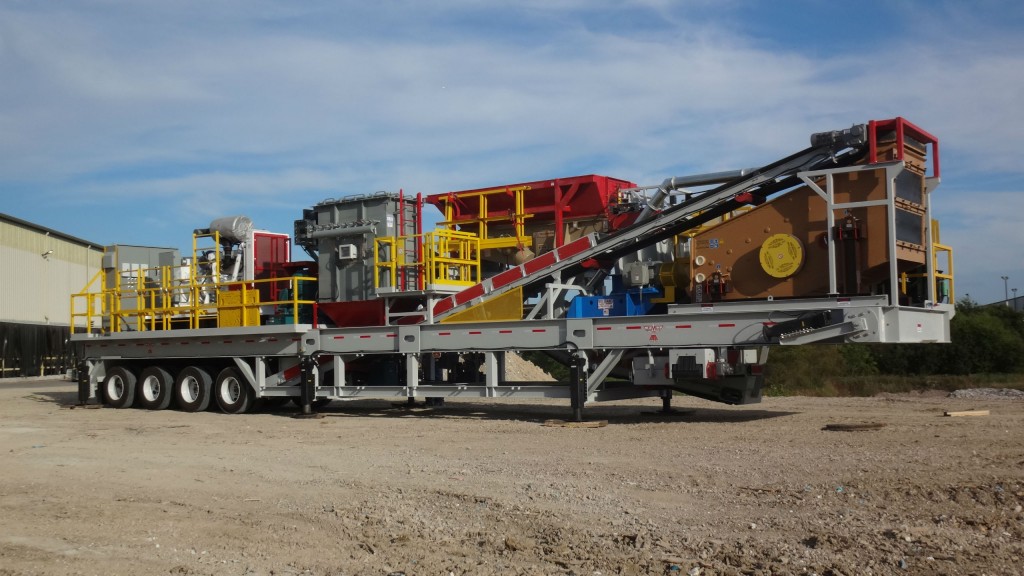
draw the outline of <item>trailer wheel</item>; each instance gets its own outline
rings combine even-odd
[[[173,394],[174,379],[168,371],[158,366],[150,366],[143,370],[139,377],[137,387],[137,402],[140,407],[152,410],[162,410],[169,407]]]
[[[103,383],[102,393],[105,403],[114,408],[129,408],[133,405],[134,401],[136,386],[136,378],[135,374],[123,367],[118,366],[111,369],[108,373]]]
[[[194,366],[189,366],[182,370],[176,379],[174,385],[174,396],[180,409],[187,412],[197,412],[207,410],[211,399],[212,378],[207,371]]]
[[[255,401],[255,394],[249,384],[241,377],[235,368],[228,367],[223,369],[217,376],[215,388],[215,397],[217,405],[224,413],[233,414],[246,413],[251,409]]]

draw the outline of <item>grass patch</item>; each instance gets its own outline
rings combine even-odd
[[[896,376],[878,375],[866,376],[830,377],[817,382],[803,382],[802,385],[784,386],[769,384],[766,391],[770,396],[805,396],[828,397],[845,396],[868,397],[883,393],[900,393],[937,390],[950,392],[961,389],[980,388],[1007,388],[1024,390],[1024,375],[1016,374],[981,374],[965,376],[939,375],[917,376]]]

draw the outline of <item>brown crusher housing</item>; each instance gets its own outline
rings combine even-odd
[[[906,280],[926,265],[931,227],[929,194],[939,180],[938,139],[903,119],[869,122],[869,152],[858,164],[831,174],[806,173],[800,176],[805,185],[745,211],[740,211],[689,234],[689,294],[693,302],[727,300],[894,293],[907,292]],[[932,149],[932,174],[928,174],[928,144]],[[676,263],[676,270],[686,265],[685,261]]]

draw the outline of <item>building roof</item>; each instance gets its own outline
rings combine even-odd
[[[89,248],[95,249],[99,251],[103,251],[103,245],[99,243],[89,241],[37,224],[0,212],[0,221],[6,221],[12,224],[33,230],[49,236],[54,237]]]

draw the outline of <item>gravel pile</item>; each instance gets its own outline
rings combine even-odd
[[[965,389],[953,391],[949,395],[950,398],[972,399],[1024,399],[1024,391],[1007,388],[976,388],[974,389]]]
[[[506,380],[513,381],[553,382],[556,380],[546,372],[536,365],[522,358],[516,353],[508,353],[506,356]]]

